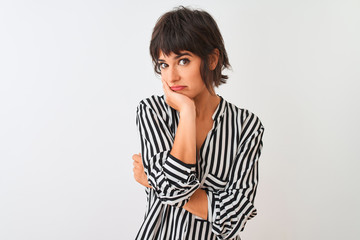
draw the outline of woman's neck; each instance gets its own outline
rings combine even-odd
[[[207,91],[203,91],[203,93],[195,97],[194,99],[196,110],[196,118],[200,120],[204,120],[212,117],[213,114],[217,107],[220,102],[220,98],[217,94],[211,95],[209,91],[205,90]]]

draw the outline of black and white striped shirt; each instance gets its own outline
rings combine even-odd
[[[179,112],[167,105],[163,96],[154,95],[141,101],[137,108],[136,122],[140,136],[142,158],[145,171],[148,177],[148,181],[152,188],[146,188],[147,202],[145,218],[135,238],[139,240],[179,240],[240,239],[239,233],[243,230],[246,222],[258,213],[254,205],[254,200],[258,183],[258,162],[263,144],[262,139],[264,128],[259,118],[253,113],[246,109],[239,108],[228,102],[220,96],[221,100],[212,116],[214,123],[199,151],[199,157],[196,164],[186,164],[170,154],[179,121]],[[187,211],[182,208],[197,188],[205,189],[208,200],[208,218],[205,220]]]

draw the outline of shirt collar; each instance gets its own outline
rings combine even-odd
[[[217,94],[220,98],[220,101],[212,116],[212,118],[214,121],[218,119],[223,116],[224,113],[226,108],[226,100],[221,97],[221,96]]]

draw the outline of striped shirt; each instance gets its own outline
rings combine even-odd
[[[263,144],[262,139],[264,128],[259,118],[253,113],[246,109],[239,108],[221,97],[220,102],[212,116],[213,125],[199,151],[199,155],[196,164],[186,164],[170,154],[179,121],[179,112],[167,105],[164,96],[158,96],[154,95],[141,101],[137,107],[136,124],[138,128],[140,137],[142,160],[149,184],[153,187],[145,189],[147,199],[146,210],[144,220],[137,234],[136,239],[141,240],[205,240],[225,239],[240,240],[239,234],[244,228],[246,222],[258,213],[254,205],[254,200],[258,183],[258,162]],[[204,189],[207,195],[208,203],[208,215],[206,220],[190,213],[182,208],[197,188]]]

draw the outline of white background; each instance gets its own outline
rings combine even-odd
[[[145,191],[133,180],[131,155],[140,151],[135,121],[136,106],[140,100],[153,94],[162,94],[161,81],[154,75],[148,49],[152,28],[160,15],[180,4],[201,8],[213,15],[221,30],[233,69],[227,84],[216,91],[227,100],[258,115],[265,127],[264,146],[260,162],[260,180],[255,204],[259,214],[248,222],[242,236],[244,240],[274,239],[279,240],[358,239],[360,211],[359,175],[359,135],[360,109],[359,105],[360,57],[360,2],[356,0],[322,1],[317,0],[227,1],[79,1],[22,1],[0,1],[0,233],[0,240],[80,240],[97,240],[134,239],[143,218],[145,206]]]

